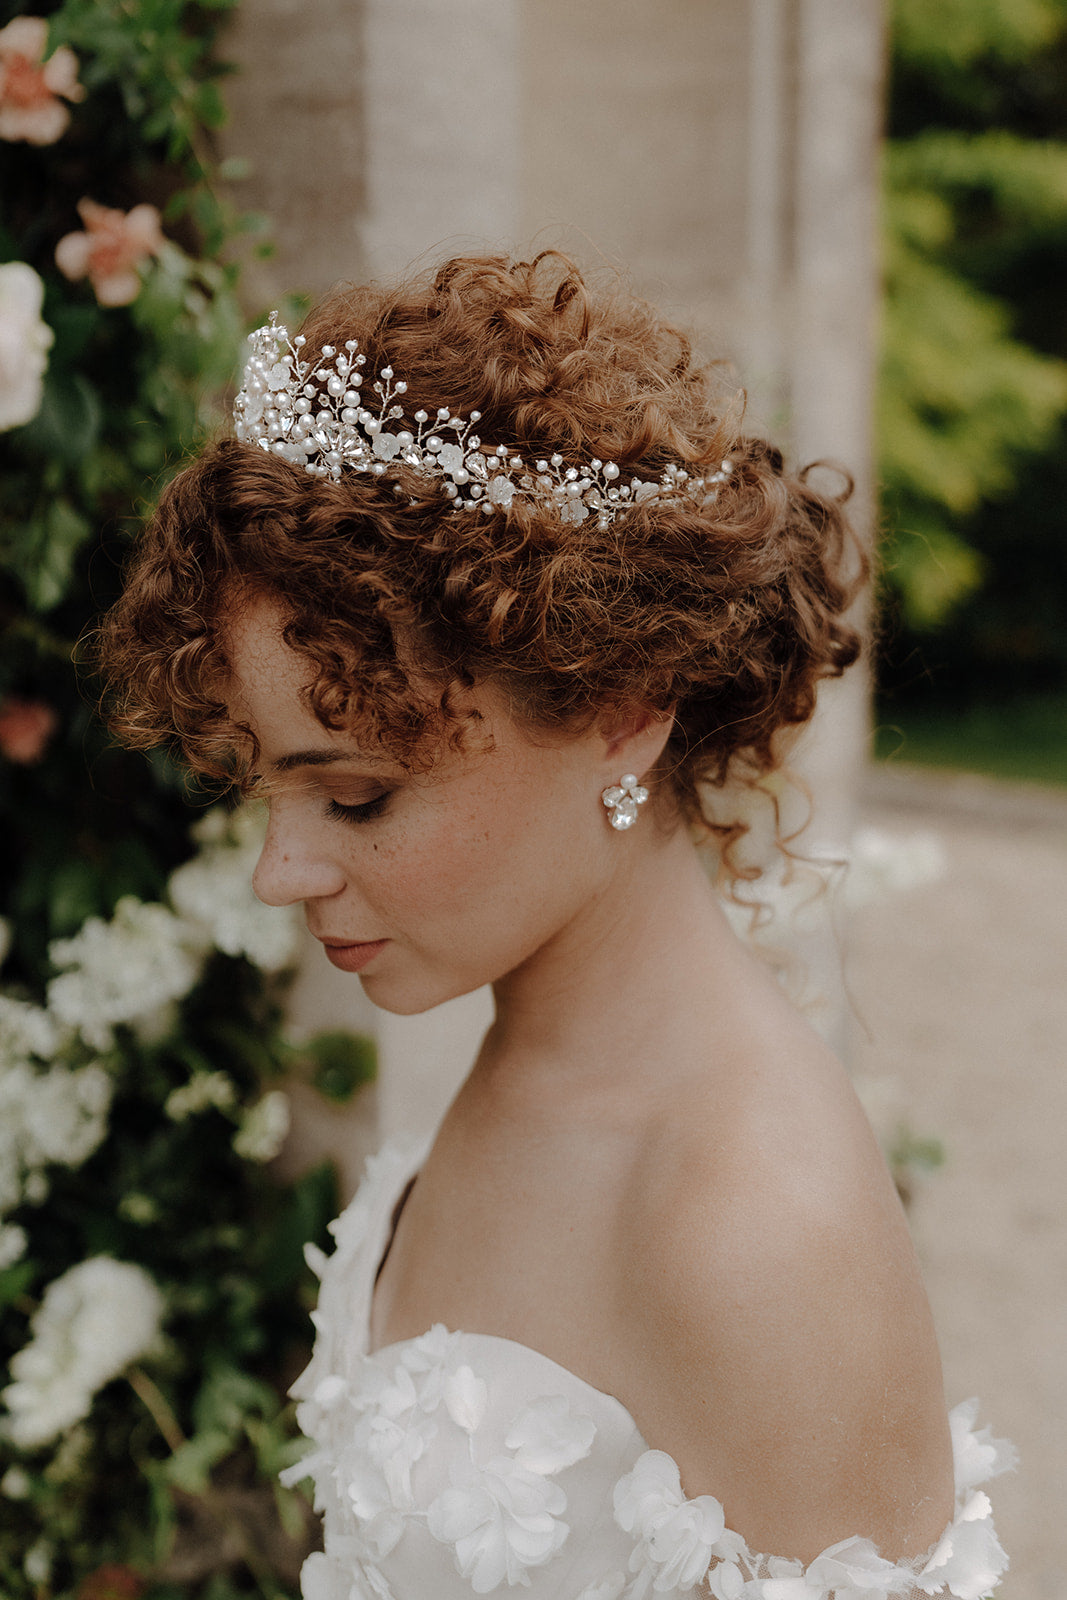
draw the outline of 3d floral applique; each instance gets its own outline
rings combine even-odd
[[[590,1453],[596,1432],[596,1426],[592,1418],[582,1414],[572,1415],[566,1396],[541,1396],[519,1416],[506,1436],[506,1448],[515,1451],[517,1462],[535,1472],[552,1474],[561,1471],[583,1459]]]
[[[622,1600],[627,1584],[627,1578],[622,1572],[614,1571],[601,1580],[596,1581],[581,1591],[575,1600]]]
[[[895,1600],[913,1593],[915,1578],[912,1566],[895,1564],[879,1556],[872,1542],[865,1539],[851,1538],[828,1548],[805,1569],[796,1562],[797,1575],[774,1575],[763,1582],[759,1592],[761,1600],[828,1600],[831,1595],[850,1600]]]
[[[446,1408],[453,1421],[468,1434],[473,1436],[483,1421],[488,1401],[488,1388],[484,1380],[478,1379],[468,1365],[464,1364],[448,1377],[444,1385],[443,1396]]]
[[[570,1530],[561,1517],[567,1503],[564,1490],[549,1477],[522,1466],[515,1458],[498,1454],[483,1466],[460,1460],[450,1469],[452,1487],[440,1494],[428,1507],[427,1526],[435,1539],[453,1546],[457,1570],[476,1594],[488,1594],[504,1582],[510,1585],[527,1582],[527,1570],[543,1566],[560,1550]]]
[[[569,1525],[561,1519],[567,1505],[566,1493],[552,1478],[590,1453],[597,1429],[592,1417],[572,1413],[565,1395],[540,1397],[520,1413],[504,1438],[510,1455],[498,1454],[482,1465],[474,1457],[474,1437],[484,1417],[489,1391],[468,1366],[461,1367],[449,1378],[444,1399],[452,1419],[471,1436],[471,1460],[454,1463],[450,1472],[451,1487],[438,1495],[428,1508],[427,1527],[436,1540],[453,1546],[458,1571],[478,1594],[488,1593],[506,1581],[508,1585],[529,1583],[528,1572],[549,1562],[569,1536]]]
[[[326,1549],[307,1560],[302,1578],[304,1600],[407,1600],[439,1593],[506,1596],[515,1588],[557,1600],[771,1600],[985,1600],[1006,1566],[982,1483],[1014,1464],[1012,1450],[975,1427],[976,1405],[959,1406],[950,1416],[956,1472],[955,1518],[929,1556],[897,1565],[882,1559],[869,1539],[853,1538],[830,1547],[809,1563],[758,1554],[725,1525],[724,1508],[712,1495],[686,1499],[674,1459],[637,1441],[633,1467],[617,1480],[617,1446],[604,1418],[604,1462],[598,1459],[597,1397],[589,1394],[590,1417],[556,1391],[515,1407],[512,1382],[479,1365],[471,1337],[436,1326],[423,1336],[368,1357],[352,1346],[349,1311],[360,1273],[372,1271],[390,1194],[411,1161],[392,1152],[334,1229],[338,1249],[329,1260],[312,1253],[324,1280],[315,1355],[297,1386],[299,1423],[314,1445],[313,1454],[283,1475],[288,1484],[310,1476],[325,1520]],[[570,1478],[560,1476],[590,1457],[588,1466]],[[522,1346],[511,1351],[518,1367]]]
[[[632,1470],[619,1481],[614,1492],[614,1512],[617,1525],[636,1540],[629,1567],[639,1576],[631,1591],[632,1600],[642,1600],[650,1588],[659,1594],[692,1588],[704,1577],[714,1558],[733,1563],[744,1549],[743,1540],[726,1530],[723,1506],[709,1494],[687,1499],[682,1490],[679,1469],[670,1455],[651,1449],[640,1457]]]

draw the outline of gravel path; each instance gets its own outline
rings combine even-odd
[[[943,1139],[947,1163],[918,1184],[911,1217],[939,1329],[949,1402],[980,1394],[983,1418],[1018,1444],[1021,1468],[992,1486],[999,1531],[1013,1561],[997,1600],[1063,1600],[1067,1593],[1067,1131],[1067,798],[1053,791],[883,768],[870,776],[862,820],[899,836],[931,830],[940,836],[949,863],[946,877],[855,912],[849,941],[848,978],[855,1009],[851,1055],[858,1073],[900,1103],[916,1133]]]

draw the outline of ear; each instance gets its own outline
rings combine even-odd
[[[601,734],[604,741],[604,759],[612,781],[617,781],[618,772],[632,772],[640,778],[651,771],[662,753],[674,725],[674,711],[658,712],[643,708],[633,708],[612,713],[601,725]]]

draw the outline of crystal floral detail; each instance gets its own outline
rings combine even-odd
[[[86,91],[77,81],[78,62],[74,52],[63,45],[45,61],[48,33],[47,19],[19,15],[0,30],[0,139],[26,142],[40,146],[52,144],[62,136],[70,122],[70,112],[61,100],[81,101]]]
[[[367,401],[363,369],[367,360],[352,339],[340,351],[327,344],[315,363],[304,359],[304,336],[291,337],[274,315],[249,337],[250,354],[234,407],[236,437],[280,456],[317,477],[338,480],[345,469],[383,477],[390,468],[403,467],[430,483],[440,483],[454,510],[506,511],[516,498],[527,498],[568,524],[579,524],[595,514],[600,527],[608,527],[617,515],[648,499],[684,496],[699,506],[712,500],[732,469],[728,460],[707,476],[692,476],[681,465],[668,465],[657,480],[624,480],[617,464],[594,459],[582,468],[567,466],[558,452],[528,463],[504,445],[486,446],[474,430],[482,415],[475,410],[466,420],[442,406],[432,414],[421,406],[408,414],[407,386],[387,364],[370,387],[376,399]]]
[[[602,791],[602,802],[609,811],[609,820],[614,829],[622,831],[631,828],[637,819],[638,807],[647,801],[649,794],[648,789],[638,784],[635,774],[624,774],[617,785],[609,786]]]

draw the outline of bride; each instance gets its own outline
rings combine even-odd
[[[860,645],[845,616],[861,567],[839,505],[742,429],[679,333],[616,285],[597,292],[559,255],[527,263],[461,258],[400,287],[341,288],[314,311],[296,339],[274,322],[258,332],[236,408],[236,439],[215,444],[167,488],[105,635],[118,730],[133,744],[177,741],[194,767],[266,797],[271,817],[254,889],[277,906],[300,902],[325,954],[385,1009],[407,1015],[491,983],[496,1017],[430,1148],[388,1148],[374,1160],[321,1272],[315,1357],[296,1389],[313,1452],[289,1477],[313,1479],[326,1542],[304,1567],[307,1600],[439,1600],[525,1587],[534,1600],[640,1600],[647,1595],[791,1600],[988,1593],[1005,1564],[979,1483],[1008,1462],[967,1406],[947,1417],[930,1314],[897,1195],[843,1069],[728,925],[695,843],[713,844],[727,880],[739,834],[725,801],[780,767],[790,732],[811,716],[818,680],[848,668]]]

